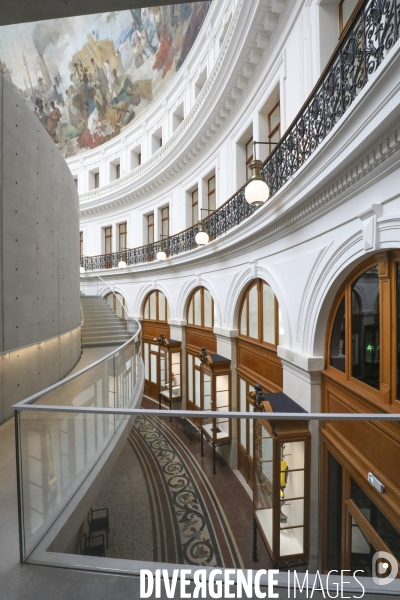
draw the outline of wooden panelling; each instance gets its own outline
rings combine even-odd
[[[237,344],[237,368],[238,372],[254,383],[260,383],[265,390],[273,392],[277,392],[282,391],[283,379],[283,372],[281,360],[277,357],[276,352],[268,349],[262,346],[242,339],[238,339]]]
[[[186,331],[186,348],[192,352],[196,354],[201,352],[201,348],[205,346],[209,353],[217,353],[217,345],[216,338],[215,334],[211,331],[205,329],[187,326]]]
[[[243,476],[250,488],[253,489],[254,477],[254,473],[253,462],[252,457],[248,456],[244,448],[239,444],[238,451],[238,469]]]
[[[325,421],[323,425],[323,439],[329,448],[339,461],[352,475],[358,483],[368,490],[368,494],[371,498],[394,525],[400,529],[400,515],[398,507],[400,506],[400,424],[391,422],[381,423],[367,421]],[[355,394],[350,394],[344,386],[324,376],[322,389],[323,397],[323,411],[337,413],[365,413],[366,404],[362,396]],[[382,481],[386,489],[384,494],[379,494],[368,482],[368,472],[371,472]]]
[[[170,336],[170,328],[167,322],[158,321],[144,320],[142,324],[142,337],[154,342],[154,338],[159,338],[161,333],[168,339]]]

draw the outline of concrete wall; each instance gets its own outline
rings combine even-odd
[[[0,390],[0,422],[10,417],[10,407],[14,402],[38,391],[64,377],[79,359],[80,345],[79,335],[69,334],[65,337],[58,337],[79,327],[80,322],[79,273],[79,248],[78,244],[79,224],[78,196],[73,178],[67,165],[46,131],[10,82],[0,77],[0,228],[1,232],[0,253],[0,354],[7,355],[10,351],[25,348],[16,354],[10,354],[11,361],[0,370],[5,378]],[[38,343],[47,340],[46,345],[38,349]],[[49,350],[54,344],[58,351]]]

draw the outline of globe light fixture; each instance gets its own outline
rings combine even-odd
[[[204,222],[205,221],[201,220],[198,222],[199,228],[199,230],[195,237],[195,241],[198,246],[202,246],[207,245],[209,241],[209,237],[208,233],[204,230]]]
[[[166,260],[167,256],[164,250],[164,247],[162,239],[161,238],[161,242],[159,242],[159,246],[158,247],[159,249],[156,256],[157,260],[162,261]]]
[[[121,252],[120,257],[120,259],[118,263],[118,268],[120,268],[122,269],[127,267],[127,264],[125,260],[124,259],[124,253]]]
[[[262,177],[261,174],[262,161],[257,159],[250,162],[249,167],[252,172],[249,182],[245,189],[245,198],[248,203],[252,205],[259,206],[268,200],[270,195],[270,191],[268,186]]]

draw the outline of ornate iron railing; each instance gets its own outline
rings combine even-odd
[[[347,26],[331,59],[311,94],[294,121],[263,165],[261,172],[270,189],[271,196],[275,194],[306,161],[331,131],[378,68],[400,36],[400,0],[369,0],[362,3],[351,22]],[[115,268],[122,258],[128,266],[154,260],[162,244],[167,256],[172,256],[197,248],[195,240],[199,227],[195,225],[160,242],[112,254],[89,257],[83,257],[82,262],[85,270]],[[211,240],[223,235],[226,231],[239,224],[257,209],[245,202],[244,187],[204,220],[204,228]]]
[[[163,249],[167,257],[176,255],[196,248],[195,237],[199,230],[198,224],[177,234],[157,242],[136,248],[124,250],[110,254],[99,255],[90,257],[82,257],[82,264],[86,270],[117,268],[120,260],[124,260],[128,266],[155,260],[159,250]],[[249,205],[244,198],[244,187],[218,209],[203,220],[205,229],[208,233],[210,241],[217,238],[233,227],[241,222],[257,209],[253,206]]]
[[[271,196],[281,188],[312,154],[334,127],[366,84],[371,75],[378,69],[385,57],[399,37],[400,31],[400,0],[369,0],[364,2],[347,28],[331,60],[306,103],[282,139],[263,165],[262,174],[270,189]]]

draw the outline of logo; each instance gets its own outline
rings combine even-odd
[[[375,584],[383,586],[383,585],[387,585],[394,581],[398,573],[398,565],[396,560],[391,554],[381,551],[374,554],[372,561],[372,577]]]

